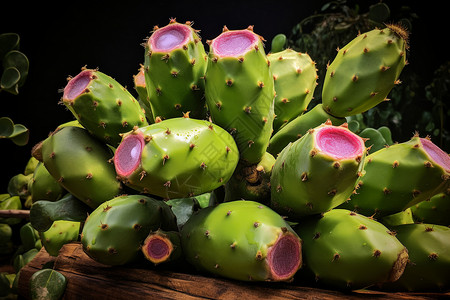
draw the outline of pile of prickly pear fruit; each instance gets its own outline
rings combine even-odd
[[[209,52],[191,23],[182,24],[172,19],[168,25],[154,29],[146,42],[141,69],[134,76],[137,99],[116,80],[96,69],[84,69],[68,81],[61,101],[75,118],[59,127],[33,148],[32,159],[36,165],[30,173],[11,181],[11,197],[0,198],[0,209],[19,208],[13,198],[26,197],[30,212],[30,224],[48,253],[55,256],[65,243],[80,241],[86,254],[100,263],[116,266],[129,264],[142,267],[169,266],[242,281],[288,281],[326,288],[350,290],[372,287],[392,291],[448,291],[450,287],[450,227],[449,209],[450,157],[428,138],[417,134],[408,141],[393,143],[388,128],[354,130],[352,116],[363,113],[385,100],[390,91],[400,82],[399,76],[407,61],[408,33],[398,24],[360,34],[340,50],[328,66],[320,103],[307,110],[317,83],[316,65],[310,55],[289,49],[266,54],[262,39],[252,28],[233,30],[226,29],[208,43]]]

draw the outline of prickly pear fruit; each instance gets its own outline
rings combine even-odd
[[[285,281],[291,279],[300,267],[302,262],[301,249],[301,240],[282,217],[265,205],[252,201],[237,200],[202,209],[192,216],[181,230],[182,241],[182,247],[187,261],[201,270],[229,278],[247,281]]]
[[[57,201],[66,193],[66,191],[61,185],[47,170],[42,162],[39,162],[36,167],[33,174],[28,186],[32,199],[32,203],[40,200]]]
[[[130,262],[137,258],[142,244],[150,232],[160,228],[164,230],[177,230],[176,219],[170,209],[163,201],[154,199],[143,195],[122,195],[102,203],[99,207],[92,212],[86,220],[81,236],[81,241],[83,246],[83,250],[92,258],[101,263],[109,265],[122,265]]]
[[[165,263],[172,262],[176,261],[182,257],[181,239],[179,231],[166,231],[159,229],[150,233],[145,240],[141,249],[146,259],[155,264]]]
[[[447,191],[437,194],[428,199],[417,204],[411,207],[412,214],[414,219],[419,222],[450,226],[450,190],[447,189]]]
[[[52,256],[58,256],[59,252],[63,245],[72,242],[79,240],[79,232],[81,223],[72,221],[59,220],[54,222],[50,228],[46,231],[39,233],[43,246],[48,253]]]
[[[109,147],[84,129],[79,127],[68,126],[55,131],[46,139],[35,147],[33,153],[36,157],[41,157],[46,168],[53,177],[69,192],[92,208],[96,208],[99,204],[116,196],[121,193],[121,183],[117,180],[114,165],[109,162],[113,155]]]
[[[344,117],[364,112],[375,106],[386,99],[386,97],[395,85],[399,83],[398,77],[406,63],[406,54],[408,35],[407,31],[399,25],[387,25],[387,28],[373,30],[359,35],[339,51],[332,63],[328,66],[324,81],[322,93],[322,101],[324,109],[330,114],[336,117]]]
[[[276,116],[273,123],[273,128],[275,133],[284,124],[305,112],[313,96],[317,83],[317,75],[315,63],[308,54],[295,51],[292,49],[287,49],[283,51],[274,53],[269,53],[267,57],[270,63],[270,68],[272,72],[274,80],[274,86],[276,94],[274,111]]]
[[[115,147],[121,140],[120,134],[129,131],[135,126],[143,126],[148,125],[144,114],[137,100],[119,83],[114,79],[107,75],[97,70],[89,69],[85,69],[69,81],[64,90],[62,101],[84,128],[103,141]]]
[[[450,158],[446,153],[428,139],[416,135],[409,141],[393,145],[375,152],[367,156],[364,166],[365,174],[359,181],[357,192],[351,196],[351,200],[341,206],[343,208],[354,210],[364,215],[369,216],[381,217],[399,212],[449,188],[450,180]]]
[[[293,218],[300,218],[312,214],[322,213],[339,205],[349,198],[362,174],[362,169],[366,151],[363,140],[344,126],[335,126],[327,122],[309,131],[297,141],[288,145],[279,155],[272,170],[271,181],[271,207],[278,212]]]
[[[408,260],[408,251],[384,225],[372,219],[344,209],[334,209],[318,216],[312,216],[299,223],[296,231],[303,240],[303,251],[306,274],[310,274],[319,284],[340,289],[358,289],[388,281],[395,281],[402,275]]]
[[[290,142],[294,142],[305,134],[306,134],[308,130],[316,127],[330,120],[333,125],[337,126],[346,123],[346,118],[335,118],[324,111],[321,102],[307,112],[295,118],[280,128],[271,138],[267,150],[267,151],[276,157]]]
[[[407,224],[396,226],[391,229],[395,231],[397,239],[408,249],[409,256],[409,260],[402,276],[395,282],[383,285],[383,289],[414,292],[423,291],[447,291],[450,287],[450,228],[441,225],[429,224]]]
[[[114,158],[114,162],[117,174],[126,185],[138,190],[167,199],[189,197],[202,194],[213,190],[227,182],[231,176],[237,164],[239,157],[238,149],[231,135],[219,126],[207,121],[184,117],[169,119],[134,130],[124,135],[122,141],[116,151]]]
[[[168,25],[164,27],[155,29],[145,45],[145,56],[144,71],[149,103],[145,103],[152,109],[152,113],[154,117],[163,119],[178,117],[182,117],[184,113],[190,112],[192,118],[205,119],[206,113],[204,94],[204,76],[207,65],[207,56],[203,45],[196,31],[191,27],[191,23],[181,24],[172,19]]]
[[[232,133],[239,149],[241,159],[249,164],[254,164],[260,161],[266,150],[271,135],[274,115],[274,82],[267,58],[262,45],[262,37],[254,33],[251,27],[244,30],[229,30],[225,27],[223,32],[210,42],[209,60],[206,75],[205,94],[207,103],[213,122]]]

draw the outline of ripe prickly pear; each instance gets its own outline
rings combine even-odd
[[[238,149],[231,135],[220,127],[207,121],[184,117],[169,119],[134,130],[124,135],[123,140],[117,149],[114,158],[114,162],[117,174],[126,185],[138,190],[167,199],[189,197],[202,194],[213,190],[227,182],[231,176],[237,164],[239,157]]]
[[[387,28],[373,30],[359,35],[339,51],[336,57],[328,67],[324,81],[322,95],[323,108],[330,114],[336,117],[345,117],[364,112],[383,101],[394,86],[399,83],[398,77],[406,63],[406,54],[408,34],[400,25],[387,25]]]
[[[143,195],[122,195],[107,201],[103,203],[89,215],[84,225],[81,236],[81,241],[83,246],[83,250],[92,258],[101,263],[109,265],[122,265],[130,262],[137,258],[142,244],[150,232],[160,228],[164,230],[177,230],[176,219],[169,207],[163,201],[154,199]]]
[[[58,256],[59,252],[63,245],[78,240],[80,227],[81,223],[72,221],[60,220],[54,222],[48,230],[43,232],[39,232],[42,244],[46,251],[52,256]]]
[[[450,180],[450,158],[446,153],[428,139],[416,135],[411,140],[381,149],[367,156],[364,165],[365,175],[359,180],[357,192],[351,196],[351,200],[341,205],[341,208],[355,210],[364,215],[369,216],[381,217],[399,212],[449,188]]]
[[[362,168],[366,151],[363,140],[344,126],[334,126],[327,122],[313,129],[295,142],[288,145],[279,155],[272,170],[271,181],[271,206],[278,212],[294,218],[298,218],[312,214],[322,213],[339,205],[349,198],[362,174]]]
[[[317,83],[316,81],[318,77],[316,69],[315,63],[307,53],[297,52],[291,49],[287,49],[283,51],[274,53],[269,53],[267,57],[270,63],[270,68],[272,72],[274,80],[274,86],[276,94],[274,111],[276,116],[273,123],[273,128],[275,133],[284,124],[305,112],[313,96]]]
[[[84,128],[103,141],[115,147],[121,140],[120,134],[129,131],[135,126],[144,126],[148,124],[144,114],[138,102],[122,85],[112,78],[97,70],[89,69],[85,69],[69,81],[64,90],[62,101]]]
[[[144,65],[145,81],[148,95],[148,99],[141,99],[147,106],[151,107],[153,116],[156,118],[164,119],[177,117],[182,117],[184,113],[190,112],[191,116],[195,118],[201,119],[205,118],[206,114],[204,95],[204,76],[207,65],[207,56],[196,30],[191,27],[191,23],[181,24],[172,19],[168,25],[164,27],[155,29],[145,45],[145,61]]]
[[[179,260],[182,256],[181,239],[179,231],[166,231],[159,229],[158,230],[150,232],[143,244],[141,250],[144,255],[146,259],[155,264],[165,263],[172,262]]]
[[[286,281],[291,279],[300,267],[302,262],[301,251],[301,240],[282,217],[265,205],[252,201],[239,200],[224,203],[202,209],[192,216],[181,230],[182,242],[182,247],[187,261],[198,268],[211,273],[230,278],[247,281]]]
[[[341,289],[358,289],[388,281],[395,281],[402,275],[408,260],[408,251],[384,225],[372,219],[344,209],[333,209],[319,216],[312,216],[300,222],[296,230],[303,241],[303,251],[305,266],[305,271],[302,275],[311,277],[321,284]]]
[[[205,94],[207,103],[213,122],[232,133],[239,149],[241,159],[249,164],[254,164],[260,161],[266,150],[271,135],[274,115],[274,82],[262,44],[262,37],[254,33],[251,27],[245,30],[229,30],[225,27],[223,32],[210,42],[209,60],[206,75]]]

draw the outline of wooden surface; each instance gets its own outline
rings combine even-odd
[[[29,282],[33,273],[43,268],[44,265],[53,265],[54,269],[62,273],[69,280],[63,299],[125,299],[129,300],[154,299],[236,299],[244,300],[263,299],[319,299],[323,300],[346,299],[444,299],[450,298],[450,293],[388,293],[372,291],[358,291],[349,293],[298,286],[292,283],[250,283],[164,270],[158,270],[151,268],[111,267],[95,262],[86,255],[78,243],[65,244],[58,257],[51,257],[43,248],[33,260],[21,270],[19,281],[19,294],[26,299],[30,299]]]

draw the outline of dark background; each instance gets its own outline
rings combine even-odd
[[[132,79],[143,62],[144,48],[140,45],[149,34],[154,25],[165,26],[171,17],[175,17],[179,22],[194,21],[193,28],[201,30],[200,34],[204,43],[220,34],[224,25],[231,29],[242,29],[254,24],[254,31],[266,38],[266,49],[270,50],[270,41],[278,33],[289,34],[292,28],[304,18],[319,10],[323,4],[330,1],[295,1],[291,0],[275,1],[260,0],[256,1],[223,1],[122,1],[118,2],[106,1],[88,1],[56,2],[57,6],[38,1],[30,3],[19,1],[8,1],[13,3],[3,3],[0,9],[0,33],[9,32],[17,32],[21,38],[20,50],[29,58],[30,68],[27,80],[16,97],[5,92],[0,93],[0,117],[5,116],[12,118],[15,123],[23,124],[30,129],[30,140],[27,146],[17,146],[7,139],[0,140],[0,194],[5,193],[9,179],[16,174],[23,172],[26,163],[30,157],[31,148],[38,142],[42,140],[59,124],[73,119],[71,113],[58,103],[62,95],[61,91],[67,83],[66,79],[68,75],[76,76],[83,66],[97,69],[113,77],[135,95]],[[384,1],[394,11],[402,5],[409,5],[419,18],[413,22],[413,29],[410,38],[411,49],[408,58],[410,63],[408,67],[420,71],[424,78],[430,78],[437,67],[448,59],[447,40],[449,26],[447,22],[446,8],[440,6],[443,2],[433,1],[409,3],[412,1]],[[377,0],[371,1],[348,1],[348,3],[359,3],[362,12],[368,11],[368,5],[375,4]]]

